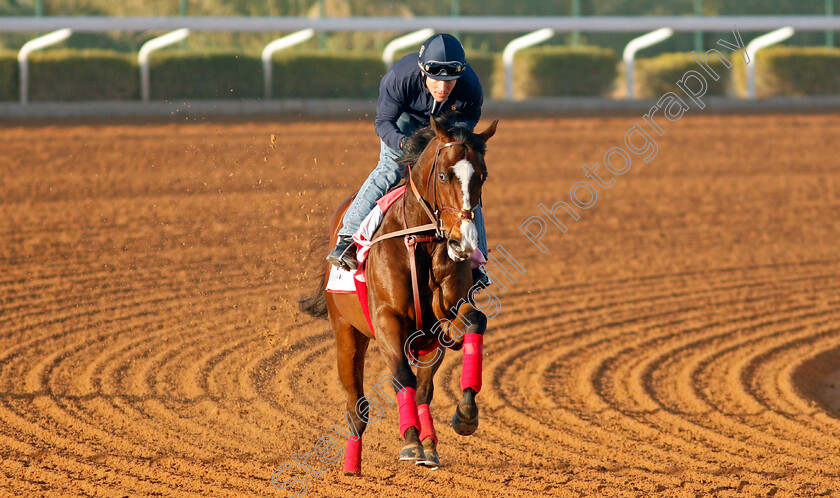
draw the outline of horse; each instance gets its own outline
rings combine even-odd
[[[478,426],[478,407],[475,399],[481,388],[481,369],[486,316],[471,304],[468,295],[473,285],[470,261],[478,242],[474,216],[487,175],[485,160],[486,142],[496,133],[497,119],[483,132],[475,133],[462,126],[450,126],[445,118],[431,118],[429,126],[418,130],[408,139],[399,162],[404,169],[405,192],[385,214],[372,242],[366,263],[367,299],[371,329],[356,295],[324,292],[331,265],[326,266],[319,288],[314,294],[300,300],[300,310],[316,317],[327,317],[336,339],[338,374],[347,396],[347,412],[351,433],[344,452],[344,472],[349,475],[361,475],[362,437],[368,422],[378,419],[371,412],[373,398],[366,397],[363,386],[365,359],[370,339],[377,340],[391,375],[386,379],[394,387],[399,408],[399,434],[405,441],[399,459],[434,469],[440,466],[436,433],[429,408],[434,390],[433,378],[447,349],[464,350],[461,382],[462,398],[455,409],[451,424],[456,433],[467,436],[474,433]],[[344,213],[356,193],[339,204],[330,221],[330,246],[335,244]],[[386,402],[393,406],[393,400],[385,396]]]

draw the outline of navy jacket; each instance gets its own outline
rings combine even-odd
[[[383,77],[380,84],[375,125],[377,134],[391,148],[399,151],[399,142],[403,135],[396,123],[402,113],[406,113],[421,126],[428,125],[434,99],[425,84],[424,75],[418,65],[418,52],[404,56]],[[459,112],[458,122],[464,124],[472,131],[480,119],[483,96],[481,85],[477,76],[468,64],[466,69],[457,82],[447,101],[442,104],[438,115],[454,110]]]

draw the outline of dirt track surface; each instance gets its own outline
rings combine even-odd
[[[840,173],[835,146],[840,140],[840,115],[713,116],[692,111],[658,138],[659,154],[648,166],[637,160],[563,236],[551,226],[543,255],[517,228],[543,205],[568,199],[569,186],[584,179],[580,163],[600,163],[605,150],[620,144],[635,118],[505,119],[488,147],[489,180],[484,195],[491,244],[501,243],[527,271],[505,294],[486,336],[484,387],[478,398],[482,419],[475,436],[458,437],[447,424],[459,394],[460,354],[449,354],[438,374],[433,404],[443,468],[434,472],[398,462],[397,409],[386,406],[383,418],[367,427],[362,478],[343,476],[340,463],[326,465],[323,477],[308,477],[308,496],[458,496],[631,496],[840,495],[840,257]],[[270,485],[274,469],[307,452],[314,467],[313,444],[343,420],[344,396],[337,379],[333,341],[327,323],[296,314],[295,299],[310,286],[300,273],[310,237],[319,233],[332,206],[359,185],[378,157],[378,143],[368,121],[6,126],[0,134],[0,487],[2,494],[161,494],[290,496]],[[368,357],[367,386],[386,372],[375,344]]]

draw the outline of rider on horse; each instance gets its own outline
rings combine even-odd
[[[326,258],[331,264],[348,269],[356,269],[355,244],[351,238],[378,200],[389,189],[397,185],[402,177],[401,169],[395,160],[403,155],[402,149],[408,137],[417,129],[428,125],[430,117],[454,111],[458,113],[458,122],[472,131],[479,121],[483,100],[482,87],[476,74],[466,62],[465,52],[460,42],[451,34],[436,34],[425,41],[419,51],[402,57],[382,79],[380,84],[375,127],[381,143],[380,161],[362,186],[344,215],[342,228],[338,232],[338,243]],[[479,248],[486,260],[487,248],[483,217],[480,204],[475,212],[475,222],[479,237]],[[473,272],[473,282],[489,283],[486,273],[476,268]]]

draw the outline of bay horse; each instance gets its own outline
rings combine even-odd
[[[320,287],[313,295],[300,301],[300,309],[316,317],[327,316],[336,338],[338,373],[347,397],[347,410],[353,435],[348,438],[344,456],[344,472],[360,475],[362,439],[367,423],[380,417],[373,417],[371,398],[365,396],[363,384],[366,352],[371,339],[377,340],[391,374],[389,380],[396,392],[400,421],[399,434],[406,441],[400,452],[400,459],[435,469],[440,465],[437,449],[437,437],[429,407],[434,391],[433,378],[447,349],[463,350],[463,366],[461,380],[462,398],[455,409],[451,424],[458,434],[471,435],[478,428],[478,409],[475,398],[481,387],[483,336],[487,321],[483,313],[471,305],[468,296],[473,283],[469,259],[478,245],[474,216],[487,175],[485,160],[486,142],[495,134],[498,119],[477,135],[463,126],[451,126],[442,118],[433,118],[428,127],[420,129],[408,139],[399,162],[405,169],[406,192],[386,212],[373,240],[366,263],[366,274],[371,330],[356,295],[324,292],[331,265],[326,266]],[[344,213],[353,198],[354,193],[337,208],[330,222],[330,246],[335,244]]]

